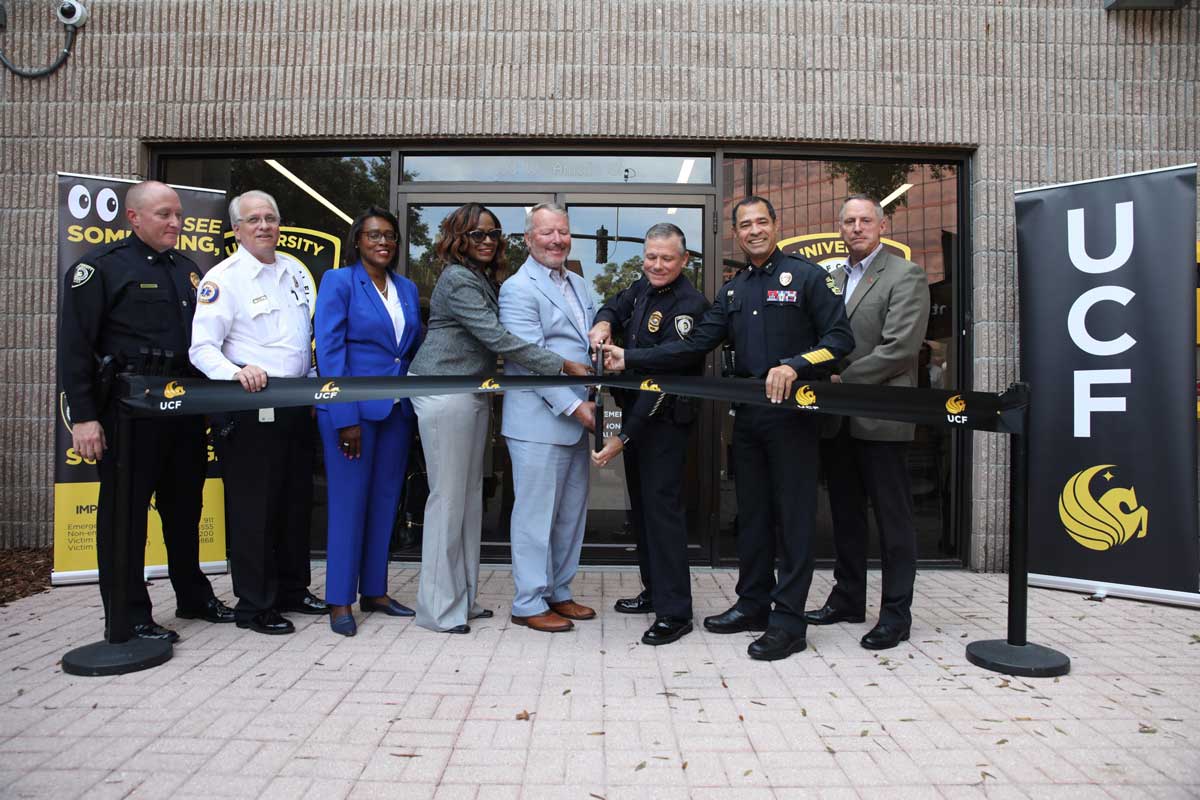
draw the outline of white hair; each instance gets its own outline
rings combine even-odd
[[[260,190],[249,190],[233,198],[229,205],[229,214],[231,226],[236,227],[242,219],[240,211],[240,207],[243,200],[251,200],[256,199],[266,201],[272,208],[277,217],[281,216],[278,205],[274,198],[269,194]]]
[[[874,208],[876,215],[876,220],[881,222],[884,218],[884,213],[880,203],[868,195],[860,193],[861,194],[854,194],[846,198],[839,213],[839,221],[844,215],[846,206],[850,201],[859,200],[867,202]]]
[[[563,206],[554,202],[544,202],[533,206],[527,211],[525,219],[525,232],[530,233],[533,229],[533,220],[534,216],[537,212],[545,210],[564,217],[568,217],[567,209]]]

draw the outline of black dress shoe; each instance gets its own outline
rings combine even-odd
[[[654,613],[653,605],[649,594],[645,590],[634,597],[618,599],[614,604],[614,608],[618,613],[635,614]]]
[[[131,633],[134,638],[161,640],[167,641],[173,644],[179,641],[180,637],[176,631],[164,627],[153,622],[142,624],[136,624],[131,627]]]
[[[822,608],[812,611],[806,611],[803,616],[807,623],[817,625],[828,625],[842,622],[861,623],[865,621],[865,614],[854,614],[844,611],[826,603]]]
[[[360,610],[366,613],[379,612],[389,616],[400,617],[410,617],[415,616],[415,611],[389,597],[385,597],[382,602],[364,597],[360,597]]]
[[[329,608],[327,603],[314,595],[309,591],[305,591],[304,595],[300,598],[280,603],[277,610],[311,615],[323,615],[328,613]]]
[[[910,637],[909,629],[902,629],[895,626],[879,623],[860,639],[862,647],[871,650],[880,650],[893,648],[903,641],[907,641]]]
[[[236,618],[235,612],[214,596],[203,607],[194,610],[176,609],[175,617],[185,619],[199,619],[212,623],[233,623]]]
[[[469,615],[469,619],[490,619],[494,617],[494,612],[490,609],[482,609],[481,611],[475,614]]]
[[[752,659],[769,661],[783,659],[794,653],[800,652],[806,649],[806,639],[804,635],[794,634],[780,627],[769,627],[763,635],[749,645],[748,654]]]
[[[466,624],[461,624],[445,630],[444,632],[450,634],[466,634],[470,633],[470,626]]]
[[[259,613],[247,619],[238,619],[236,624],[240,628],[247,628],[259,633],[271,635],[294,634],[295,628],[292,622],[283,617],[273,608]]]
[[[674,642],[693,631],[693,623],[691,618],[682,618],[659,616],[651,627],[643,634],[641,641],[645,644],[654,646],[668,644]]]
[[[728,634],[746,631],[765,631],[768,626],[767,614],[753,616],[745,614],[735,606],[721,614],[704,618],[703,622],[705,629],[713,633]]]

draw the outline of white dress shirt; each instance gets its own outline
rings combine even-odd
[[[405,321],[403,308],[395,285],[391,282],[390,278],[385,275],[386,296],[376,285],[376,290],[379,295],[392,322],[395,333],[397,345],[401,340],[405,329]]]
[[[846,268],[847,280],[843,291],[844,299],[844,304],[848,305],[852,295],[857,286],[875,258],[884,246],[880,243],[874,250],[853,267],[848,262]]]
[[[214,267],[206,274],[199,287],[189,357],[194,366],[212,379],[229,380],[242,366],[253,364],[263,369],[269,377],[316,377],[312,356],[311,299],[307,296],[302,265],[292,257],[278,252],[273,264],[263,264],[244,247]]]

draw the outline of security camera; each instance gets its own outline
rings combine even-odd
[[[66,26],[77,28],[82,27],[87,21],[89,17],[89,12],[84,3],[77,0],[63,0],[58,4],[57,11],[57,18],[60,23]]]

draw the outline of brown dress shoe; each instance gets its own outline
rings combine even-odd
[[[572,622],[551,610],[532,616],[511,616],[511,620],[514,624],[528,627],[531,629],[543,632],[565,632],[570,630],[574,627]]]
[[[549,604],[551,610],[562,617],[573,620],[589,620],[595,618],[596,614],[595,610],[591,608],[577,603],[573,600],[564,601]]]

